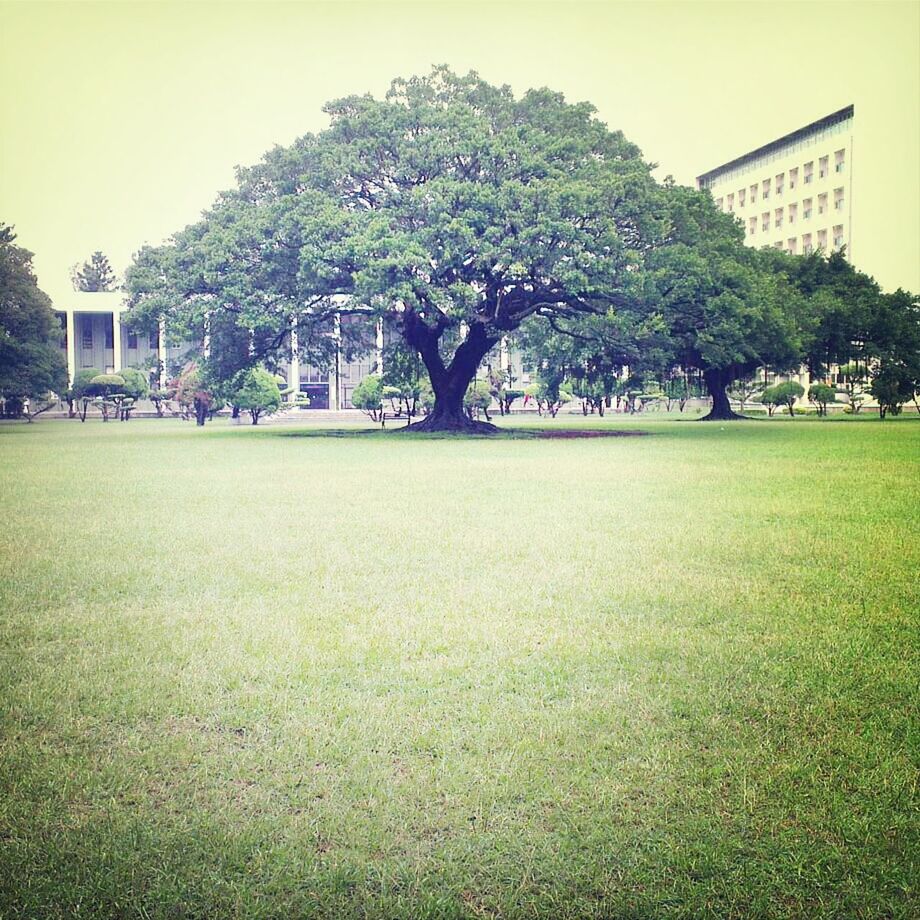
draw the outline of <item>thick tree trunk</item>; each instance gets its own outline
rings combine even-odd
[[[195,399],[194,403],[196,422],[196,426],[204,426],[208,413],[208,406],[203,400]]]
[[[416,315],[408,313],[404,320],[404,332],[407,342],[418,350],[427,368],[435,398],[433,409],[425,418],[400,430],[424,432],[449,431],[485,434],[499,432],[498,426],[470,418],[463,405],[465,395],[478,370],[481,360],[498,341],[487,336],[482,326],[477,324],[471,327],[464,342],[459,345],[450,364],[445,366],[438,347],[441,332],[429,327]]]
[[[731,382],[729,374],[723,370],[717,369],[708,369],[703,372],[703,377],[712,399],[712,407],[710,412],[700,420],[705,421],[725,421],[742,419],[745,417],[734,412],[731,408],[726,391],[727,385]]]

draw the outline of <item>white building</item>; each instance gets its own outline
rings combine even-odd
[[[828,252],[844,247],[851,261],[854,253],[854,106],[850,105],[700,175],[697,179],[698,188],[709,189],[718,207],[742,220],[747,244],[756,247],[771,246],[795,254],[805,254],[818,249]]]

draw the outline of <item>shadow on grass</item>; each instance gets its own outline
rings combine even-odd
[[[639,437],[649,435],[654,432],[638,430],[612,429],[605,430],[572,428],[568,429],[510,428],[493,433],[479,433],[445,431],[441,432],[417,432],[402,428],[392,429],[333,429],[263,430],[263,434],[279,437],[298,438],[314,438],[318,437],[343,438],[418,440],[470,440],[493,441],[518,440],[613,438],[625,437]]]

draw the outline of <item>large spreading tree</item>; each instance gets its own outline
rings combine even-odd
[[[67,387],[67,371],[66,362],[57,341],[61,331],[49,297],[39,289],[32,267],[32,253],[14,244],[16,237],[11,227],[0,224],[0,397],[4,398],[7,414],[18,415],[23,411],[27,401],[40,401],[53,394],[63,394]]]
[[[434,409],[417,427],[431,430],[483,428],[465,413],[462,400],[486,353],[531,316],[562,324],[588,314],[600,315],[631,305],[645,256],[663,239],[668,227],[666,199],[637,147],[598,120],[590,104],[567,104],[561,95],[543,89],[515,98],[509,88],[491,86],[473,73],[461,77],[440,66],[424,77],[395,81],[384,100],[355,95],[327,105],[330,128],[270,152],[261,164],[239,172],[237,188],[223,194],[200,222],[180,233],[166,246],[141,250],[127,276],[133,307],[130,321],[143,329],[165,315],[175,336],[205,342],[212,325],[235,329],[237,365],[222,369],[225,375],[277,353],[296,331],[298,347],[311,360],[339,336],[359,335],[360,322],[335,317],[386,318],[422,358],[434,391]]]

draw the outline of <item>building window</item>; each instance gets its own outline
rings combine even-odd
[[[797,204],[790,204],[788,207],[788,218],[790,224],[794,224],[796,220],[797,216]]]
[[[843,233],[843,225],[838,225],[833,228],[833,244],[835,249],[842,247],[844,242]]]
[[[762,196],[764,200],[770,197],[770,191],[771,179],[764,179],[762,184],[763,190]]]
[[[727,212],[733,212],[734,206],[734,194],[730,193],[727,197]]]
[[[782,241],[778,241],[774,243],[774,248],[778,250],[782,250],[783,248],[783,243]]]
[[[803,220],[807,220],[811,218],[812,214],[812,204],[813,200],[810,198],[803,200],[802,204],[803,208]]]
[[[105,328],[105,342],[104,347],[107,349],[113,349],[114,345],[114,341],[113,320],[106,323]]]
[[[803,171],[803,180],[805,184],[810,184],[813,179],[813,161],[808,163],[804,164]]]
[[[836,210],[842,210],[844,206],[844,190],[842,187],[834,190],[834,205]]]
[[[82,337],[82,348],[88,350],[93,348],[93,336],[92,321],[90,317],[83,317],[81,339]]]
[[[715,203],[716,207],[720,210],[724,209],[723,208],[723,198],[721,197],[717,199],[716,198]]]
[[[762,231],[768,231],[770,224],[770,216],[768,212],[762,215]]]
[[[794,237],[787,240],[787,251],[791,254],[797,254],[797,239]]]
[[[758,185],[756,183],[750,186],[750,201],[752,204],[756,202],[758,189]]]
[[[778,208],[775,212],[775,228],[780,228],[783,224],[783,208]]]
[[[152,350],[159,350],[159,330],[155,330],[150,332],[148,337],[149,343],[149,348]]]
[[[749,218],[749,222],[748,231],[749,234],[754,234],[756,231],[757,220],[755,215],[754,217]]]
[[[775,193],[779,195],[783,194],[784,186],[784,174],[778,174],[775,179]]]
[[[127,335],[127,345],[128,349],[137,349],[138,345],[138,341],[137,332],[129,331]]]
[[[827,246],[827,229],[823,230],[819,230],[817,235],[818,247],[821,249],[826,250]]]
[[[738,196],[738,203],[739,207],[743,207],[745,204],[745,199],[746,193],[745,189],[740,189],[737,194]]]
[[[826,156],[819,159],[819,178],[825,178],[828,173],[828,162],[829,158]]]
[[[845,150],[840,150],[835,152],[835,171],[838,173],[844,172],[845,162]]]
[[[798,168],[793,168],[789,170],[789,187],[790,191],[794,190],[798,183]]]
[[[812,240],[812,234],[804,234],[802,238],[803,248],[803,253],[807,255],[813,251]]]
[[[821,215],[826,213],[827,209],[827,193],[823,193],[818,196],[818,214]]]

